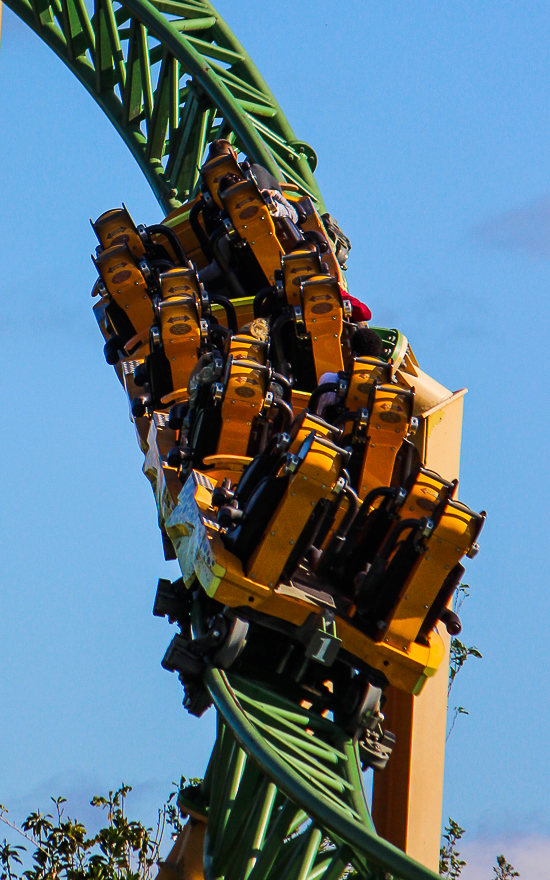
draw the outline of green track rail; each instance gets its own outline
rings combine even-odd
[[[166,214],[197,192],[199,167],[208,144],[216,138],[227,137],[252,160],[263,165],[280,178],[297,185],[302,193],[312,196],[320,213],[325,210],[313,173],[317,159],[311,147],[297,140],[277,101],[240,43],[208,0],[121,0],[93,0],[93,9],[89,9],[84,0],[7,0],[7,4],[69,67],[106,114],[135,157]]]
[[[371,880],[436,880],[437,876],[376,835],[366,803],[356,743],[332,722],[280,696],[261,684],[209,667],[204,678],[218,713],[217,739],[201,790],[183,791],[179,802],[184,811],[202,812],[207,818],[204,860],[204,880],[335,880],[352,875]]]

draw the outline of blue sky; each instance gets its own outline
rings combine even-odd
[[[547,853],[550,839],[549,768],[546,731],[550,726],[546,635],[550,611],[548,525],[549,472],[547,339],[549,333],[550,173],[550,7],[538,2],[392,2],[285,0],[270,5],[243,0],[219,0],[218,8],[257,63],[300,138],[312,144],[320,157],[317,177],[329,208],[353,242],[348,275],[352,292],[370,304],[375,324],[399,327],[408,337],[422,367],[453,390],[467,386],[460,495],[472,507],[489,510],[480,554],[467,570],[472,593],[464,608],[464,640],[482,650],[485,659],[469,661],[451,697],[471,713],[459,719],[448,746],[445,809],[466,828],[472,858],[479,864],[498,851],[517,852],[523,879],[539,878],[533,852]],[[149,814],[179,773],[201,773],[213,736],[212,712],[199,722],[183,713],[178,682],[158,665],[172,633],[166,623],[150,616],[156,581],[175,569],[163,561],[153,504],[121,390],[101,354],[101,341],[90,311],[94,238],[87,219],[125,201],[138,222],[155,222],[162,216],[137,167],[101,112],[55,56],[7,10],[0,54],[0,294],[0,332],[3,355],[2,584],[0,707],[0,800],[18,812],[53,794],[70,793],[77,804],[123,780],[136,785],[136,807]]]

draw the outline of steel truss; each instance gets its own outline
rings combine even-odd
[[[209,667],[204,678],[217,710],[217,738],[202,786],[183,790],[179,803],[183,811],[206,822],[203,871],[206,880],[335,880],[353,875],[371,880],[436,880],[437,876],[376,835],[366,803],[356,743],[335,724],[279,695],[265,685]],[[169,863],[165,866],[171,875],[178,869]]]
[[[92,11],[83,0],[7,0],[7,5],[65,62],[106,114],[138,162],[166,214],[197,192],[198,172],[207,144],[219,137],[229,138],[249,157],[312,197],[321,211],[325,210],[313,173],[317,159],[311,147],[297,140],[277,101],[240,43],[208,0],[95,0]]]

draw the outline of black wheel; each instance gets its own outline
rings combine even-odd
[[[245,647],[249,628],[249,622],[236,617],[230,624],[227,636],[222,646],[214,656],[214,663],[219,667],[223,669],[228,669],[238,657]]]
[[[167,457],[167,462],[170,468],[178,468],[191,458],[193,452],[188,447],[176,446],[169,450]]]
[[[139,387],[142,387],[146,384],[148,376],[146,363],[141,363],[135,368],[133,376],[134,384]]]
[[[114,366],[120,361],[120,350],[122,346],[121,340],[118,336],[114,336],[105,343],[103,351],[107,364]]]
[[[133,398],[131,405],[131,413],[134,418],[140,418],[146,415],[147,407],[151,401],[149,395],[143,395]]]
[[[184,419],[189,408],[187,403],[177,403],[170,410],[168,418],[168,427],[172,430],[178,431],[182,428]]]

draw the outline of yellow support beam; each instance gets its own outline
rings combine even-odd
[[[439,631],[445,642],[447,655],[435,676],[428,680],[420,696],[415,697],[391,687],[386,691],[387,701],[384,707],[387,728],[396,734],[396,745],[384,774],[375,775],[373,790],[373,819],[378,833],[412,857],[434,871],[438,872],[442,810],[447,707],[448,657],[450,639],[442,625]],[[425,465],[451,481],[459,476],[463,400],[466,388],[453,394],[442,395],[444,399],[419,413],[420,424],[416,444]]]

